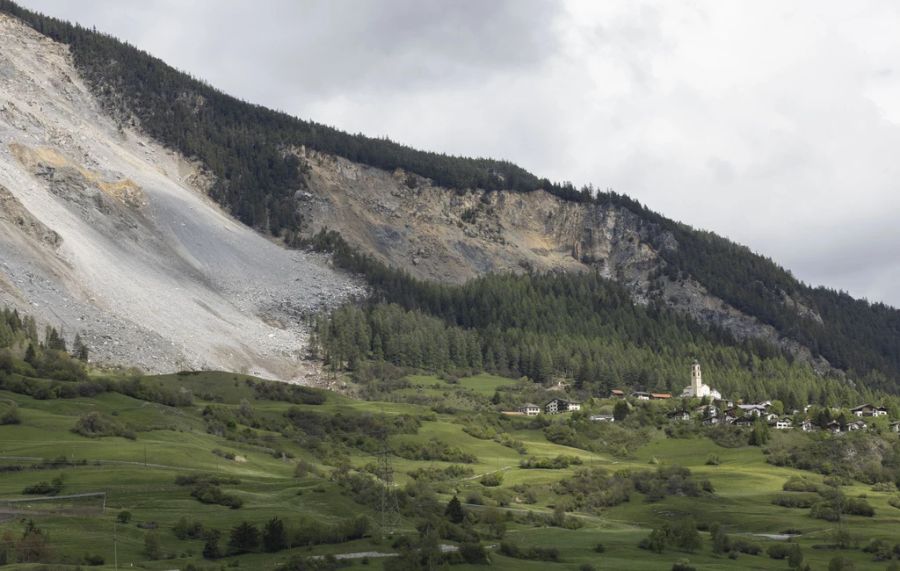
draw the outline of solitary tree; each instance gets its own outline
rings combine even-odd
[[[287,548],[288,544],[287,537],[283,522],[278,517],[274,517],[266,523],[262,535],[262,541],[264,549],[268,552],[276,552]]]
[[[450,522],[456,524],[462,523],[465,519],[465,511],[461,503],[455,494],[448,503],[445,510],[445,514]]]

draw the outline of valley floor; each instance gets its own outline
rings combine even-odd
[[[289,529],[335,526],[362,514],[379,523],[378,502],[361,502],[332,475],[342,462],[363,475],[379,461],[378,453],[344,446],[334,455],[314,451],[266,427],[287,414],[320,413],[340,419],[366,413],[397,419],[416,417],[421,422],[416,434],[392,434],[390,444],[395,451],[404,441],[414,448],[437,439],[474,456],[470,474],[434,484],[441,506],[456,493],[468,511],[499,513],[506,529],[504,540],[521,545],[559,548],[559,563],[513,559],[498,553],[499,540],[484,539],[494,568],[502,569],[577,569],[588,562],[598,569],[662,570],[685,558],[698,569],[788,569],[786,561],[744,554],[734,559],[712,554],[709,534],[701,531],[702,547],[692,554],[669,548],[658,554],[637,546],[658,523],[693,517],[703,530],[713,523],[722,524],[732,538],[744,538],[766,549],[777,542],[764,536],[800,532],[796,539],[812,569],[827,569],[830,560],[839,554],[852,560],[858,569],[884,569],[888,563],[874,563],[869,552],[828,547],[836,524],[809,517],[808,510],[779,507],[771,503],[789,477],[801,475],[820,483],[821,476],[768,464],[760,447],[723,448],[705,437],[674,439],[655,429],[647,442],[623,456],[566,447],[548,441],[542,431],[513,423],[509,435],[523,444],[528,457],[553,458],[561,455],[578,457],[583,465],[557,469],[522,469],[520,452],[495,440],[470,436],[465,413],[437,412],[430,406],[410,404],[401,392],[383,401],[361,401],[326,392],[322,404],[293,404],[265,398],[252,378],[219,372],[145,378],[142,383],[178,394],[192,393],[192,405],[172,407],[110,391],[88,398],[42,400],[0,390],[0,404],[17,403],[21,424],[0,425],[0,533],[6,542],[20,538],[28,519],[49,535],[48,559],[84,564],[86,555],[99,556],[105,569],[138,567],[147,569],[204,568],[235,565],[245,569],[274,569],[292,557],[373,552],[371,557],[345,560],[352,568],[379,569],[390,559],[373,554],[397,552],[390,542],[368,532],[363,539],[279,551],[228,556],[214,562],[203,560],[203,539],[178,539],[172,531],[182,517],[222,532],[223,551],[230,529],[245,521],[261,527],[277,515]],[[695,478],[709,478],[715,493],[694,497],[672,495],[653,503],[635,491],[627,502],[609,508],[569,513],[580,523],[575,530],[547,525],[554,506],[563,500],[557,483],[583,468],[604,467],[610,471],[655,469],[659,465],[679,465],[690,469]],[[843,524],[862,546],[875,537],[894,542],[900,540],[900,510],[887,502],[896,492],[877,492],[858,482],[842,488],[848,497],[864,495],[875,510],[875,517],[845,516]],[[511,380],[482,376],[449,384],[434,377],[414,377],[415,388],[405,389],[408,396],[440,396],[448,406],[484,399]],[[199,474],[221,479],[223,492],[242,501],[240,509],[199,502],[177,478]],[[62,476],[60,495],[106,492],[105,510],[96,499],[63,499],[50,503],[7,503],[8,499],[25,498],[24,488]],[[86,437],[71,431],[78,421],[91,411],[133,429],[136,437]],[[411,480],[410,471],[461,464],[391,457],[395,481],[405,487]],[[147,558],[147,536],[158,538],[158,560]],[[415,534],[413,519],[400,519],[397,534]],[[209,417],[227,413],[234,415],[219,432]],[[484,475],[503,474],[501,486],[482,486]],[[16,567],[13,550],[8,552],[10,568],[33,568],[26,564]],[[131,513],[128,521],[116,522],[122,510]],[[708,465],[710,456],[718,457],[718,465]],[[295,469],[302,459],[306,469]]]

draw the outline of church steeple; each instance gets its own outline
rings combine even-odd
[[[700,396],[702,384],[702,374],[700,365],[699,361],[695,359],[692,364],[691,369],[691,386],[693,390],[693,394],[696,396]]]

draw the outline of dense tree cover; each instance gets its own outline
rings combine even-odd
[[[420,151],[386,140],[351,134],[236,99],[111,36],[31,12],[7,0],[0,0],[0,10],[21,19],[40,33],[70,46],[76,65],[100,99],[123,120],[133,123],[161,142],[199,160],[216,176],[211,194],[246,224],[285,238],[289,244],[299,244],[303,222],[295,196],[304,186],[304,165],[291,150],[301,145],[389,171],[399,168],[431,179],[437,184],[454,189],[470,189],[528,191],[543,188],[566,200],[612,204],[634,212],[646,227],[646,234],[666,263],[662,270],[669,279],[695,278],[713,294],[803,344],[870,388],[896,392],[900,368],[900,310],[851,298],[847,293],[806,286],[772,261],[713,233],[701,232],[665,218],[628,197],[612,192],[595,192],[591,186],[577,190],[570,184],[554,184],[508,162],[456,157]],[[342,260],[368,274],[376,282],[389,278],[395,285],[401,282],[378,265],[345,255]],[[407,178],[410,185],[418,185],[416,177]],[[797,309],[796,302],[812,311]],[[671,236],[678,245],[671,248]]]
[[[385,269],[379,284],[376,300],[359,307],[346,305],[319,319],[314,339],[324,360],[334,368],[356,369],[361,361],[369,359],[437,371],[484,370],[507,376],[523,376],[545,383],[557,378],[574,379],[575,388],[591,394],[605,394],[612,388],[621,387],[678,392],[688,383],[688,364],[691,358],[701,359],[707,381],[731,398],[778,399],[790,410],[810,402],[837,405],[882,398],[864,388],[855,388],[837,378],[818,376],[809,366],[760,341],[739,342],[723,330],[707,327],[661,305],[643,306],[633,303],[625,289],[595,273],[571,274],[488,275],[459,286],[420,282]]]

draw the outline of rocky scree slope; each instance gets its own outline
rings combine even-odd
[[[7,15],[0,14],[0,302],[23,309],[43,323],[61,328],[69,339],[81,332],[95,360],[110,364],[133,365],[152,372],[210,368],[247,372],[285,380],[312,380],[316,368],[302,359],[306,337],[302,316],[364,292],[357,281],[332,268],[322,256],[283,249],[229,217],[203,193],[206,178],[195,165],[134,131],[121,128],[104,114],[73,66],[68,46],[56,43]]]

